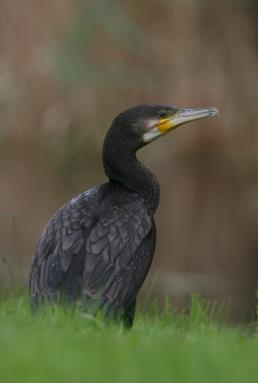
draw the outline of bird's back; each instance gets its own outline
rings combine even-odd
[[[30,293],[32,306],[35,310],[40,304],[47,302],[60,302],[60,299],[79,303],[86,307],[90,307],[91,311],[102,309],[105,314],[115,316],[118,312],[126,315],[126,311],[132,309],[138,291],[144,280],[150,266],[155,246],[155,225],[153,219],[146,206],[144,200],[140,195],[131,192],[118,184],[108,183],[96,187],[75,197],[60,209],[50,220],[46,226],[37,247],[33,258],[30,275]]]

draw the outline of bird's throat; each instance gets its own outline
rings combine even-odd
[[[111,148],[103,152],[103,163],[106,174],[111,182],[117,182],[127,189],[142,196],[144,199],[149,210],[153,213],[156,211],[159,201],[159,184],[155,175],[139,161],[137,160],[135,152],[131,152],[126,148],[116,148],[116,150]]]

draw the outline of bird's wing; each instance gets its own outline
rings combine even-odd
[[[72,200],[58,211],[50,220],[46,226],[41,237],[34,254],[30,270],[30,294],[32,306],[35,308],[39,304],[46,300],[55,301],[60,297],[61,289],[65,283],[70,284],[71,288],[71,295],[75,294],[81,283],[82,272],[84,264],[85,242],[85,238],[94,224],[94,214],[93,209],[96,204],[96,194],[94,188],[87,193],[83,193]]]
[[[76,299],[80,296],[87,302],[92,301],[100,303],[107,311],[120,306],[132,295],[137,293],[137,281],[144,280],[147,270],[139,264],[139,272],[135,261],[141,244],[150,232],[152,223],[142,199],[136,198],[123,204],[118,208],[112,204],[103,205],[103,209],[94,202],[91,197],[81,197],[71,202],[61,209],[49,222],[45,229],[37,248],[33,259],[30,276],[30,283],[31,301],[33,307],[46,300],[57,301],[62,293],[72,300]]]
[[[145,241],[151,231],[152,223],[142,199],[138,198],[130,203],[124,204],[120,207],[111,207],[99,215],[97,223],[91,231],[86,241],[86,256],[83,276],[82,295],[82,300],[87,302],[87,298],[98,300],[100,307],[105,309],[106,312],[116,311],[118,307],[124,306],[131,298],[135,298],[139,288],[145,278],[147,272],[152,258],[151,248],[145,250],[145,254],[139,257]]]

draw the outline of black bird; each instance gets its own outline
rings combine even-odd
[[[135,311],[136,297],[144,281],[150,267],[155,249],[156,235],[154,215],[159,203],[159,184],[156,178],[136,157],[137,150],[178,126],[187,122],[211,116],[216,116],[219,111],[215,108],[183,109],[160,105],[140,105],[132,108],[118,115],[114,120],[105,137],[103,148],[103,165],[109,181],[80,194],[59,209],[47,224],[33,256],[30,273],[30,293],[31,305],[34,310],[44,303],[65,301],[77,303],[94,314],[99,310],[108,318],[122,321],[128,327],[132,326]]]

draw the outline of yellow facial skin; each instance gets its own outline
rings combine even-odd
[[[161,133],[165,133],[172,129],[174,126],[173,127],[173,122],[172,117],[168,118],[164,118],[160,119],[160,120],[157,125],[157,127],[160,132]]]

